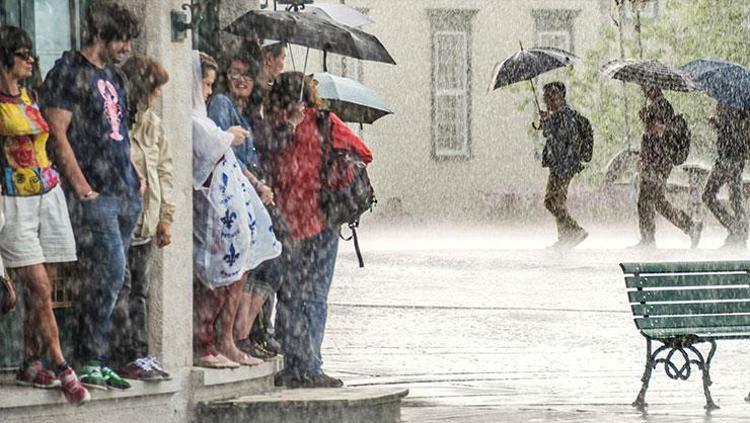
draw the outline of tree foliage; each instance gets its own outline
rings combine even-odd
[[[634,10],[653,0],[612,0],[612,24],[601,28],[597,41],[584,55],[573,71],[552,73],[540,77],[537,86],[552,80],[563,80],[568,85],[569,99],[573,106],[589,117],[596,133],[595,153],[591,168],[596,171],[582,174],[591,184],[598,185],[601,181],[608,162],[617,152],[627,148],[626,119],[630,126],[630,147],[638,148],[642,129],[637,112],[643,105],[643,98],[637,85],[606,79],[599,71],[602,64],[620,57],[617,4],[624,1],[629,13],[623,24],[625,57],[638,59],[639,53]],[[656,59],[676,67],[698,58],[720,58],[748,66],[750,62],[746,47],[750,41],[750,5],[732,0],[660,0],[656,18],[641,16],[641,36],[644,59]],[[708,126],[707,119],[713,112],[715,102],[702,93],[665,93],[678,113],[684,114],[694,135],[689,161],[710,163],[714,155],[714,134]],[[522,106],[530,111],[534,104],[529,100]],[[627,96],[629,106],[626,110],[623,94]]]

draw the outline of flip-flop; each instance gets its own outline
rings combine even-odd
[[[219,353],[215,356],[220,367],[217,368],[238,368],[240,367],[240,363],[234,361]]]
[[[244,366],[256,366],[263,363],[263,360],[254,357],[247,354],[242,354],[242,359],[238,360],[237,362]]]

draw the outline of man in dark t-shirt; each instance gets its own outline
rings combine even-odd
[[[86,386],[101,389],[129,389],[130,385],[106,365],[109,358],[113,308],[123,283],[128,246],[141,208],[139,176],[130,159],[125,81],[115,64],[123,60],[129,52],[131,40],[139,35],[140,25],[133,13],[116,3],[103,3],[90,6],[86,15],[87,32],[84,46],[79,52],[66,52],[48,74],[40,90],[40,101],[52,135],[51,144],[63,173],[71,218],[78,246],[79,272],[82,280],[77,303],[78,323],[78,357],[84,364],[79,373],[81,381]]]

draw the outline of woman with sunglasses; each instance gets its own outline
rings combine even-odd
[[[233,126],[239,126],[248,131],[249,135],[242,144],[232,147],[245,176],[254,188],[265,206],[269,208],[274,206],[273,192],[264,180],[262,168],[254,144],[253,129],[248,119],[252,111],[252,104],[257,101],[256,82],[261,71],[261,64],[254,56],[253,50],[246,45],[241,49],[229,55],[219,86],[218,92],[211,97],[208,106],[208,115],[223,131]],[[273,282],[278,260],[273,259],[263,263],[253,271],[248,280],[249,291],[242,294],[235,324],[234,335],[238,348],[258,362],[272,357],[276,354],[250,339],[250,332],[254,322],[260,313],[268,296],[274,294],[277,288]]]
[[[75,243],[65,199],[57,172],[47,156],[45,149],[49,133],[49,128],[32,96],[20,82],[32,76],[34,59],[31,53],[32,43],[27,33],[18,27],[6,26],[0,29],[0,153],[0,185],[2,192],[0,203],[6,222],[0,233],[0,254],[16,281],[26,284],[26,310],[24,321],[24,351],[25,359],[16,376],[17,383],[40,388],[54,388],[61,387],[66,398],[73,405],[90,400],[89,394],[63,356],[61,349],[57,324],[53,313],[51,299],[52,283],[46,267],[62,262],[76,261]],[[41,359],[42,351],[47,351],[55,372],[45,369]]]

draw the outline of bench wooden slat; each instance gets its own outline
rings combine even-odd
[[[683,274],[679,275],[671,274],[640,276],[629,276],[625,277],[626,286],[629,288],[656,287],[689,286],[707,286],[730,285],[748,285],[750,288],[750,273],[743,273],[715,274]]]
[[[750,301],[742,301],[740,302],[722,302],[700,303],[679,303],[657,304],[635,304],[631,306],[632,311],[635,316],[642,316],[647,315],[652,317],[656,316],[673,315],[671,316],[688,315],[723,314],[738,313],[746,313],[750,314]]]
[[[681,328],[655,329],[646,329],[640,330],[644,335],[653,338],[666,338],[680,336],[687,334],[703,337],[720,338],[746,338],[750,337],[750,326],[733,326],[735,327]]]
[[[698,289],[676,290],[654,290],[632,291],[628,292],[628,297],[631,303],[670,302],[704,301],[727,300],[750,300],[750,289],[746,288],[724,288],[720,289]]]
[[[704,262],[658,262],[636,263],[621,263],[620,266],[624,273],[629,274],[642,273],[692,273],[715,272],[750,271],[750,261],[708,261]]]
[[[750,326],[750,315],[721,315],[719,316],[693,316],[644,318],[640,317],[635,318],[636,326],[640,329],[688,328],[717,327]]]

